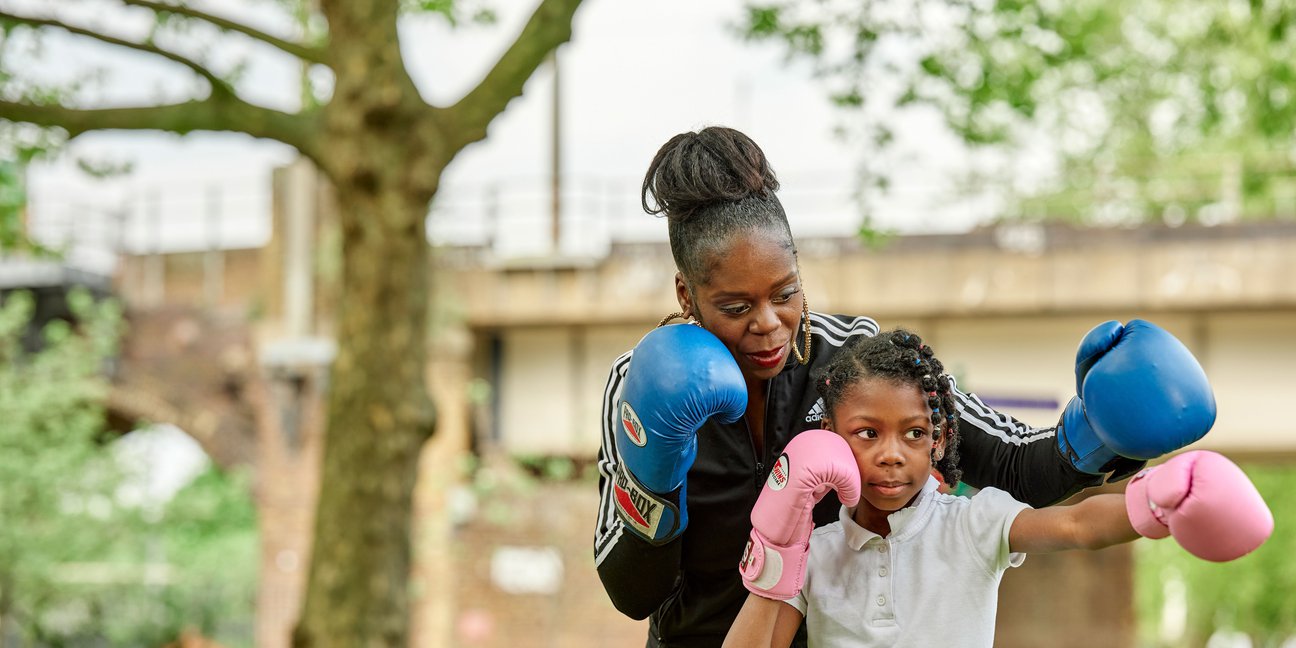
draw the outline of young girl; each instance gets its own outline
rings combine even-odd
[[[1075,549],[1098,549],[1144,536],[1163,537],[1171,532],[1192,553],[1211,560],[1230,560],[1257,548],[1272,531],[1272,518],[1262,499],[1239,469],[1217,453],[1189,452],[1138,475],[1124,494],[1098,494],[1075,505],[1033,509],[1000,490],[988,487],[970,499],[941,493],[932,468],[949,484],[958,482],[958,427],[952,383],[941,363],[916,334],[897,330],[862,340],[833,359],[817,382],[826,405],[825,430],[806,432],[789,444],[752,512],[754,529],[740,571],[750,594],[723,645],[788,647],[804,617],[811,646],[992,646],[998,584],[1005,569],[1022,564],[1025,553]],[[831,486],[844,503],[838,522],[815,529],[806,514]]]

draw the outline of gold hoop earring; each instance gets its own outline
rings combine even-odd
[[[671,313],[661,319],[657,325],[658,328],[664,326],[671,321],[677,319],[687,319],[687,317],[683,311]]]
[[[803,318],[804,343],[805,351],[804,356],[793,339],[792,350],[798,364],[805,365],[809,363],[811,352],[811,346],[812,342],[808,303],[803,290],[803,310],[802,314]]]

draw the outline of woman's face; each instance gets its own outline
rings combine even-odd
[[[770,379],[779,373],[788,359],[801,317],[804,297],[801,288],[796,260],[783,238],[760,232],[753,232],[735,238],[713,263],[707,283],[693,286],[692,296],[680,275],[676,277],[677,294],[681,307],[721,340],[734,356],[745,378],[750,382]]]

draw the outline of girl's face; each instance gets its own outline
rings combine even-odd
[[[735,238],[728,248],[712,266],[708,283],[695,285],[691,296],[681,276],[676,276],[677,297],[683,310],[693,315],[730,350],[748,382],[767,380],[778,374],[787,362],[802,313],[803,299],[795,256],[785,246],[783,238],[757,232]]]
[[[934,442],[930,408],[918,385],[896,383],[885,379],[865,378],[846,390],[832,411],[826,425],[847,440],[860,470],[862,496],[853,518],[857,524],[880,535],[887,535],[890,531],[887,515],[909,505],[921,490],[932,470],[932,452],[943,445],[943,440]]]

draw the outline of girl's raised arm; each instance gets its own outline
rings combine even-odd
[[[1172,534],[1178,543],[1195,556],[1217,562],[1233,560],[1259,547],[1272,534],[1273,515],[1256,489],[1240,468],[1218,453],[1207,451],[1193,451],[1178,455],[1161,465],[1146,469],[1131,479],[1124,495],[1106,494],[1094,496],[1075,505],[1021,511],[1009,531],[1009,550],[1015,552],[1044,552],[1065,549],[1096,549],[1135,539],[1140,535],[1156,540]]]
[[[1139,537],[1128,519],[1124,496],[1117,494],[1097,494],[1074,505],[1022,510],[1014,520],[1009,533],[1009,551],[1024,553],[1041,553],[1072,549],[1084,549],[1093,550],[1131,541]]]

